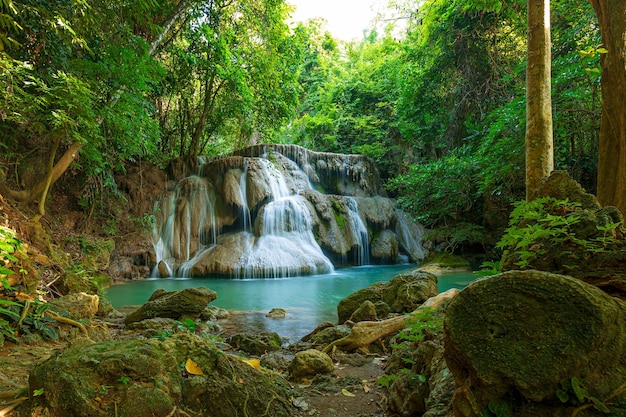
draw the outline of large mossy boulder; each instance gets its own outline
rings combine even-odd
[[[446,361],[455,378],[456,390],[453,401],[455,416],[478,417],[492,406],[506,407],[514,416],[570,416],[575,409],[586,404],[584,416],[606,415],[597,410],[603,406],[592,401],[605,401],[611,416],[626,416],[626,392],[623,388],[626,378],[626,305],[595,287],[572,277],[531,270],[507,272],[472,283],[455,297],[447,307],[444,328]]]
[[[176,409],[187,410],[193,415],[217,417],[231,417],[237,415],[286,417],[292,414],[288,399],[287,382],[277,374],[262,368],[258,370],[234,356],[224,353],[208,340],[188,333],[182,333],[161,341],[154,339],[115,341],[73,347],[60,352],[34,367],[30,375],[31,393],[42,392],[38,399],[51,415],[74,417],[102,416],[163,417],[172,415]]]
[[[385,305],[385,310],[395,313],[411,312],[429,298],[437,294],[437,277],[431,274],[416,270],[394,276],[389,282],[378,282],[351,294],[339,302],[337,309],[339,323],[344,323],[365,301],[369,301],[377,305],[381,306]],[[379,319],[386,318],[379,315]]]
[[[128,324],[143,320],[157,317],[179,319],[187,317],[194,318],[199,317],[209,303],[217,299],[217,295],[215,291],[202,287],[197,287],[174,291],[166,291],[162,289],[156,290],[151,296],[149,301],[133,312],[127,315],[124,323]]]

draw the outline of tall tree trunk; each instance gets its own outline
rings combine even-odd
[[[550,0],[528,0],[528,33],[527,56],[526,85],[526,112],[527,116],[525,141],[526,147],[526,197],[527,201],[533,200],[541,179],[550,174],[554,167],[553,158],[553,137],[551,99],[551,60],[550,17]]]
[[[609,51],[601,56],[602,76],[601,80],[602,96],[602,113],[599,146],[598,175],[597,198],[602,205],[611,205],[617,207],[622,213],[626,215],[626,0],[589,0],[597,15],[604,48]]]

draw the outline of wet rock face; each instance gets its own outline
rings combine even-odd
[[[259,145],[239,151],[234,155],[201,163],[190,177],[181,178],[172,190],[162,198],[157,215],[157,230],[154,244],[159,275],[266,277],[294,276],[331,272],[334,264],[397,263],[401,252],[405,259],[416,261],[425,256],[421,247],[422,228],[408,225],[410,221],[395,209],[393,201],[383,196],[376,167],[363,156],[311,152],[299,146]]]
[[[574,278],[537,271],[511,271],[474,282],[452,299],[446,311],[445,326],[445,359],[454,376],[457,387],[453,402],[456,416],[480,417],[490,404],[505,404],[513,415],[549,415],[569,415],[581,404],[577,396],[600,399],[609,398],[622,383],[626,365],[626,307],[623,302],[606,294],[597,288]],[[612,400],[612,415],[624,415],[626,411],[626,391]],[[584,386],[584,396],[576,385]]]
[[[399,313],[412,311],[429,298],[433,296],[437,295],[437,278],[432,274],[415,270],[407,273],[396,275],[388,282],[382,282],[373,284],[368,287],[353,293],[339,302],[337,307],[339,323],[342,323],[349,319],[354,312],[366,301],[372,302],[375,306],[377,313],[384,311],[383,306],[386,306],[387,312]],[[387,314],[377,314],[379,319],[385,318]]]
[[[236,357],[221,352],[208,340],[189,334],[178,334],[163,341],[152,339],[105,342],[70,348],[35,366],[30,375],[31,395],[34,390],[41,390],[43,394],[37,397],[48,411],[49,415],[85,417],[108,415],[147,417],[172,415],[177,408],[192,410],[194,415],[218,417],[229,417],[236,415],[286,417],[292,415],[286,383],[279,375],[267,370],[256,370]],[[195,366],[186,366],[187,360],[192,360]]]

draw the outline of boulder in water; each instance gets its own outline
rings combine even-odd
[[[169,292],[161,289],[154,292],[149,301],[138,309],[126,316],[125,323],[128,324],[146,319],[158,317],[178,319],[186,317],[196,318],[199,317],[209,303],[217,298],[216,292],[204,287],[198,287]]]

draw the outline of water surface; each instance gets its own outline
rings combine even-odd
[[[112,286],[106,290],[107,296],[115,308],[132,305],[140,305],[146,302],[154,291],[161,288],[169,291],[202,286],[209,288],[217,292],[218,298],[210,304],[233,312],[231,321],[244,331],[258,332],[263,331],[274,331],[293,342],[307,334],[325,321],[337,322],[337,314],[336,307],[340,300],[358,290],[380,281],[387,281],[397,274],[417,268],[415,264],[402,265],[364,266],[341,269],[329,274],[300,277],[272,279],[177,278],[147,279]],[[462,288],[474,278],[469,272],[443,275],[439,280],[439,292],[444,291],[452,287]],[[287,312],[287,317],[283,319],[267,319],[264,315],[273,308],[284,308]]]

